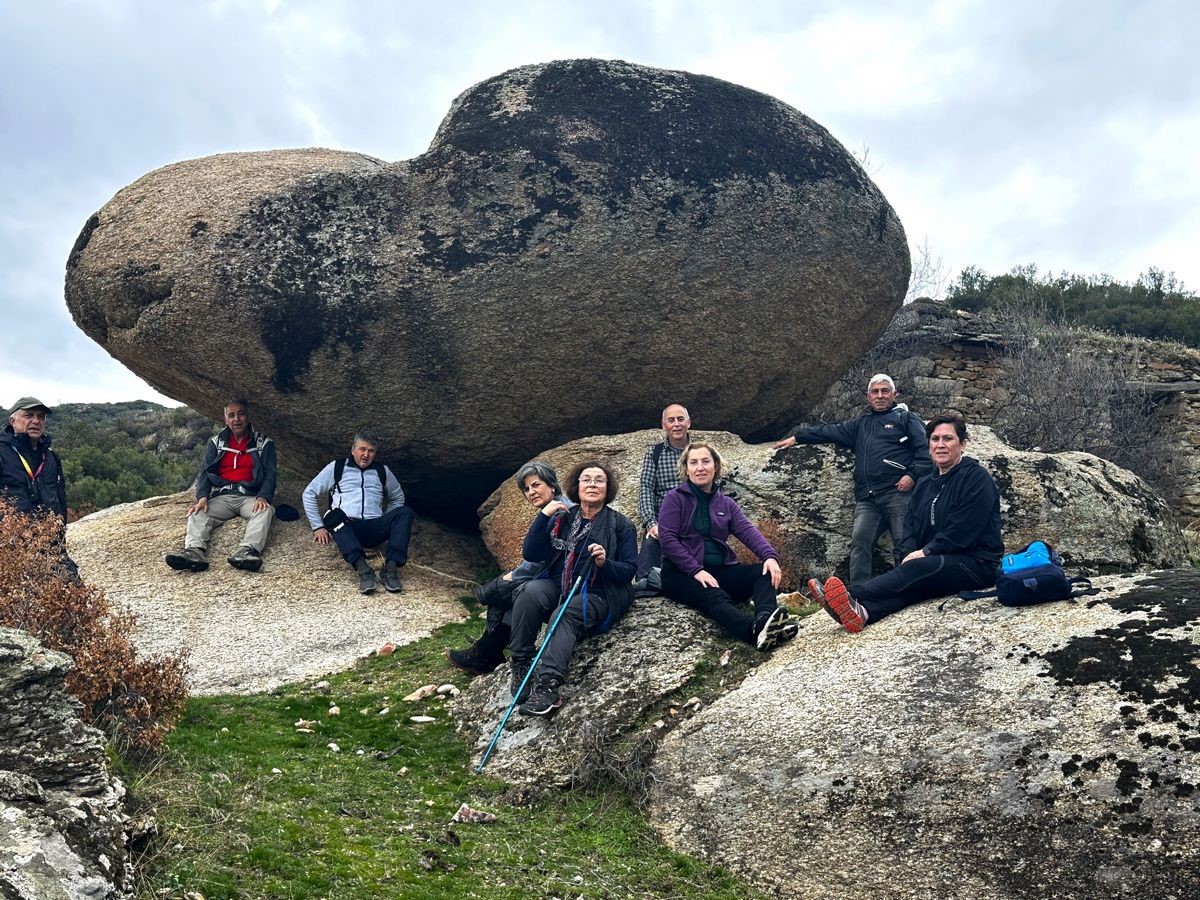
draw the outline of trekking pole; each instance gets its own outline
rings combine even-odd
[[[488,747],[475,770],[476,775],[481,773],[500,737],[508,720],[517,704],[517,699],[523,692],[526,684],[535,671],[539,661],[561,619],[574,595],[588,575],[594,558],[589,556],[585,562],[570,591],[561,605],[548,630],[523,679],[496,730]]]

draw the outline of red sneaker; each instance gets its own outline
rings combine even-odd
[[[866,623],[868,616],[865,609],[852,597],[842,581],[836,577],[830,577],[824,584],[823,593],[824,607],[849,633],[860,633]]]

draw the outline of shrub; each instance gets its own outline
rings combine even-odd
[[[755,524],[759,531],[780,555],[779,560],[781,571],[780,591],[799,590],[800,584],[788,554],[788,543],[778,524],[773,520],[760,518]],[[739,564],[762,564],[756,555],[738,540],[734,539],[729,542]]]
[[[113,609],[101,589],[69,578],[61,570],[61,523],[54,517],[25,517],[0,501],[0,625],[22,629],[39,638],[46,647],[69,654],[76,664],[66,679],[67,689],[83,703],[83,719],[101,728],[121,750],[157,750],[181,712],[186,698],[187,651],[139,659],[128,636],[137,621],[129,609]]]
[[[1006,370],[1004,385],[1010,398],[996,410],[994,428],[1006,441],[1021,449],[1038,449],[1045,452],[1077,450],[1095,454],[1134,472],[1169,499],[1177,495],[1178,452],[1169,434],[1170,422],[1159,414],[1159,401],[1136,380],[1136,363],[1119,355],[1086,349],[1084,330],[1047,317],[1039,308],[1012,306],[995,314],[1002,333],[1019,337],[1008,341],[1000,356]]]
[[[977,268],[966,268],[948,292],[947,299],[954,307],[974,312],[1038,305],[1053,320],[1155,339],[1173,339],[1193,347],[1200,347],[1200,297],[1190,291],[1172,274],[1151,268],[1130,284],[1104,276],[1085,276],[1063,273],[1058,276],[1039,273],[1035,265],[1014,267],[1009,273],[993,277]]]

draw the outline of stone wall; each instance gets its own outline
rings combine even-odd
[[[885,371],[896,378],[904,401],[925,416],[946,410],[960,413],[970,423],[991,425],[1009,398],[1005,349],[1027,339],[991,316],[958,311],[940,302],[924,299],[907,305],[899,312],[876,347],[834,385],[809,417],[810,421],[837,420],[862,411],[866,379],[874,372]],[[1156,402],[1176,454],[1176,490],[1166,492],[1168,501],[1187,525],[1200,522],[1200,374],[1200,352],[1174,343],[1088,332],[1080,346],[1094,352],[1112,355],[1128,363],[1131,382],[1147,390]]]
[[[0,897],[16,900],[74,900],[117,900],[128,895],[132,881],[124,805],[125,788],[108,770],[102,732],[79,721],[80,703],[64,691],[64,680],[73,663],[67,655],[45,649],[34,637],[17,630],[0,627]]]

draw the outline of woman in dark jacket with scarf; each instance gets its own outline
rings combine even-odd
[[[572,651],[580,636],[605,632],[633,605],[632,579],[637,563],[636,528],[627,517],[606,505],[616,499],[619,485],[615,473],[600,461],[587,461],[576,466],[566,477],[566,496],[579,505],[568,509],[562,502],[549,502],[534,518],[523,544],[523,559],[544,566],[541,574],[521,587],[514,600],[509,648],[512,659],[511,688],[515,697],[535,655],[534,643],[542,623],[552,620],[580,574],[585,576],[551,635],[532,678],[533,692],[518,708],[522,715],[550,715],[562,705],[559,689],[564,682]]]
[[[775,602],[781,575],[777,552],[747,518],[735,501],[720,492],[717,481],[722,470],[722,458],[714,446],[697,440],[686,447],[678,462],[682,484],[665,495],[658,515],[659,537],[663,554],[662,582],[664,595],[713,619],[732,635],[765,651],[795,636],[799,626],[789,621],[786,609]],[[726,542],[732,533],[764,562],[760,565],[737,564],[735,555]],[[742,611],[737,604],[753,599],[754,616]]]
[[[808,581],[811,594],[837,622],[851,634],[907,606],[923,600],[991,586],[995,583],[996,569],[1003,555],[998,487],[988,472],[974,459],[963,455],[968,431],[961,416],[948,414],[934,417],[925,425],[932,459],[937,470],[937,476],[920,480],[907,512],[902,564],[886,574],[847,587],[839,578],[831,577],[822,585],[815,579]]]

